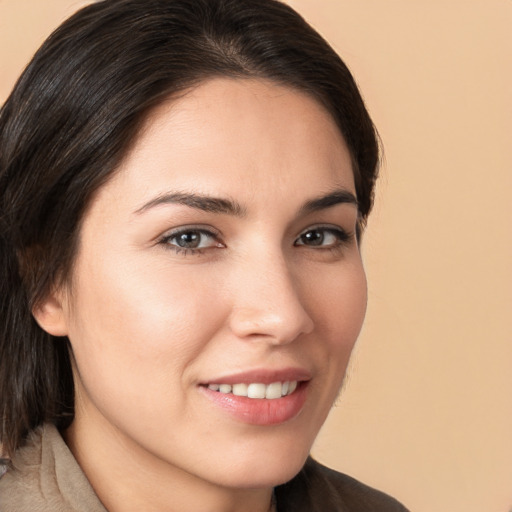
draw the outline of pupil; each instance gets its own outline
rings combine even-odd
[[[182,233],[178,238],[177,242],[180,247],[189,248],[195,248],[199,245],[200,239],[200,235],[195,232],[188,232],[186,233]]]
[[[303,236],[304,242],[310,245],[321,245],[323,241],[324,237],[322,232],[315,230],[304,234]]]

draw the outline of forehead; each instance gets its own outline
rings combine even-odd
[[[350,155],[344,140],[333,118],[321,104],[305,93],[264,80],[217,78],[203,83],[178,98],[170,99],[154,109],[148,117],[132,147],[121,164],[113,180],[104,187],[123,189],[122,197],[132,203],[142,203],[157,192],[166,193],[169,189],[198,192],[204,194],[244,196],[254,200],[256,193],[266,197],[281,195],[303,195],[312,187],[311,194],[327,192],[331,189],[342,188],[355,192]]]

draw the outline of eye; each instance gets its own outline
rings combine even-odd
[[[204,249],[219,247],[225,247],[220,241],[217,234],[209,230],[196,228],[183,228],[166,234],[160,241],[159,243],[178,252],[192,253],[199,252]]]
[[[351,237],[345,230],[337,227],[325,227],[320,226],[309,229],[301,234],[293,244],[297,246],[302,246],[326,248],[335,248],[340,246],[349,241]]]

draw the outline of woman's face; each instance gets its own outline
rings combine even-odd
[[[350,355],[363,320],[366,304],[366,283],[355,233],[358,214],[349,152],[332,118],[317,102],[302,93],[266,81],[213,79],[155,110],[115,176],[100,189],[85,215],[72,283],[62,297],[62,318],[74,352],[77,396],[75,431],[108,439],[105,450],[121,443],[125,454],[137,454],[137,459],[165,465],[169,470],[223,486],[252,487],[275,485],[292,477],[299,470],[340,389]]]

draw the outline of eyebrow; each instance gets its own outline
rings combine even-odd
[[[133,213],[140,214],[150,209],[161,205],[172,204],[181,204],[196,209],[211,213],[226,214],[241,217],[246,216],[246,210],[237,202],[231,199],[219,198],[193,193],[187,193],[178,192],[174,193],[162,194],[145,204]]]
[[[141,214],[152,208],[162,205],[173,204],[179,204],[207,212],[212,213],[232,215],[238,217],[246,217],[247,211],[241,204],[236,201],[231,199],[213,197],[194,193],[176,192],[160,195],[146,203],[141,207],[134,211],[135,214]],[[326,195],[309,200],[299,209],[299,215],[305,215],[326,209],[339,204],[351,204],[357,207],[358,203],[357,198],[349,190],[340,189]]]
[[[308,201],[300,208],[299,213],[303,215],[312,213],[332,207],[339,204],[350,204],[358,207],[359,205],[356,196],[351,192],[344,189],[340,189],[328,194]]]

